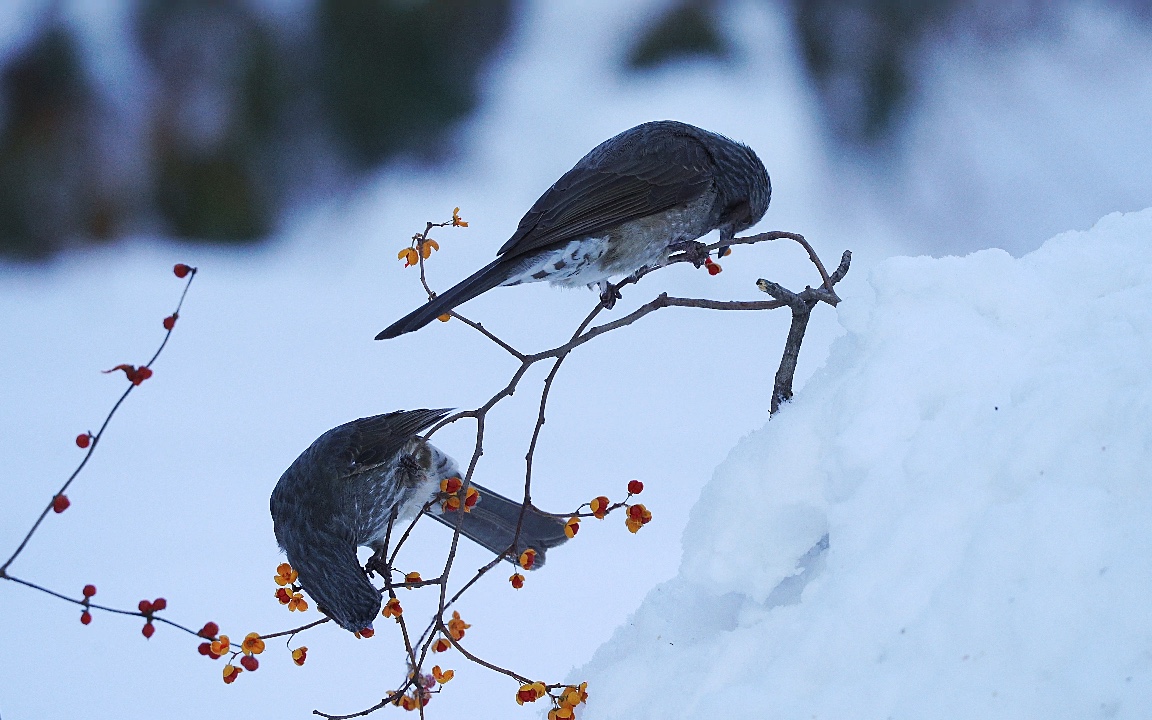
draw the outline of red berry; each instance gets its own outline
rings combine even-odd
[[[198,653],[202,655],[207,656],[211,653],[211,648],[210,643],[204,642],[198,645]]]
[[[639,494],[643,491],[644,487],[643,483],[638,480],[631,480],[628,484],[627,489],[630,494]]]
[[[212,638],[216,637],[220,631],[217,623],[208,621],[198,633],[201,637]]]
[[[374,634],[374,629],[370,627],[366,627],[360,631],[360,636],[364,638],[371,638]]]
[[[244,656],[241,660],[241,665],[249,671],[254,671],[258,669],[259,663],[256,657],[252,656]]]
[[[709,274],[714,276],[718,274],[722,271],[722,267],[715,263],[709,263],[705,265]]]
[[[91,623],[92,619],[91,613],[86,610],[82,612],[80,620],[83,625],[87,625]]]
[[[173,271],[176,277],[183,278],[187,276],[193,269],[189,266],[183,263],[179,263],[174,266]]]
[[[75,441],[77,446],[82,449],[85,449],[89,447],[91,440],[91,435],[88,433],[82,433],[76,437]]]
[[[138,604],[138,609],[140,613],[147,614],[151,613],[153,609],[151,601],[146,600],[141,600]]]
[[[178,314],[174,313],[170,316],[164,318],[163,323],[163,327],[167,330],[171,331],[174,327],[175,323],[178,318]]]
[[[158,612],[166,609],[166,600],[163,598],[158,598],[153,601],[151,605],[154,612]]]
[[[52,505],[53,511],[59,514],[63,512],[70,506],[70,502],[66,495],[60,494],[54,497]]]
[[[154,626],[151,622],[147,622],[142,629],[142,633],[145,638],[149,638],[154,634],[155,630]]]
[[[84,597],[89,598],[95,595],[97,591],[96,586],[89,584],[85,585],[82,591]]]

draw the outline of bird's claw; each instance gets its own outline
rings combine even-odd
[[[381,551],[377,551],[365,564],[364,569],[367,575],[371,577],[374,573],[378,573],[383,577],[388,577],[389,568],[385,554]]]
[[[613,308],[617,300],[623,298],[618,287],[607,281],[603,281],[599,284],[600,296],[600,300],[601,304],[604,308],[609,310]]]
[[[696,240],[687,240],[670,244],[668,249],[672,252],[683,252],[683,259],[691,263],[698,268],[704,265],[709,256],[706,244]]]

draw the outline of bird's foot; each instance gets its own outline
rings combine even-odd
[[[371,577],[374,573],[378,573],[383,577],[387,578],[389,575],[389,568],[386,555],[382,547],[373,554],[365,564],[364,568],[367,575]]]
[[[597,283],[596,286],[599,291],[601,304],[604,308],[609,310],[613,308],[617,300],[622,298],[619,288],[608,281],[604,280]]]
[[[696,240],[687,240],[669,244],[669,252],[683,252],[683,259],[691,263],[698,268],[704,265],[709,256],[706,244]]]

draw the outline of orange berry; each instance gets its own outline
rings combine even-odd
[[[522,588],[525,580],[524,576],[518,573],[514,573],[509,579],[510,582],[513,588],[518,590]]]
[[[590,508],[593,516],[599,519],[603,519],[607,514],[610,503],[608,498],[604,496],[599,496],[590,501]]]
[[[383,617],[394,617],[398,618],[403,614],[403,610],[397,598],[390,598],[383,608],[381,613]]]
[[[220,635],[218,639],[211,642],[210,647],[210,655],[213,659],[222,656],[230,651],[231,646],[230,638],[226,635]]]
[[[230,684],[234,682],[242,670],[228,663],[223,670],[223,679],[226,684]]]
[[[630,532],[635,533],[644,525],[651,521],[652,515],[643,504],[639,504],[628,507],[626,518],[626,525]]]
[[[265,648],[265,643],[258,633],[253,632],[246,635],[241,645],[242,652],[246,655],[253,655],[262,653]]]
[[[463,621],[458,611],[454,611],[452,617],[447,624],[450,636],[457,641],[463,638],[465,634],[465,630],[471,627],[471,625]]]
[[[534,702],[538,699],[546,694],[545,686],[540,682],[522,685],[517,693],[516,698],[517,703],[522,705],[526,702]]]

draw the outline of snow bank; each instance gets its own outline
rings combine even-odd
[[[715,472],[690,517],[679,575],[652,590],[636,612],[573,678],[590,682],[589,718],[645,717],[853,718],[1000,717],[1025,718],[1152,717],[1152,382],[1152,215],[1152,210],[1103,218],[1090,232],[1062,234],[1019,260],[995,249],[960,258],[893,258],[871,273],[872,297],[847,297],[838,316],[847,333],[835,343],[826,365],[778,417],[739,443]]]

